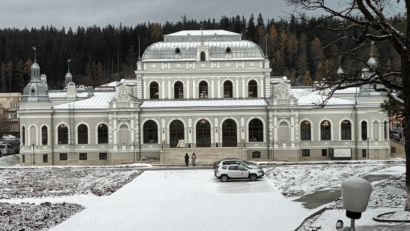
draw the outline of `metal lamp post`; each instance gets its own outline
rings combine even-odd
[[[369,150],[369,145],[370,141],[368,136],[367,141],[368,147],[368,149],[367,153],[368,152],[367,154],[368,160],[370,155]]]
[[[35,165],[35,156],[34,151],[35,145],[33,142],[32,146],[33,152],[33,165]]]

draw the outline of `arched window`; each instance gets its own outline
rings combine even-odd
[[[85,124],[81,124],[78,128],[78,144],[88,144],[88,128]]]
[[[237,147],[237,125],[235,121],[231,119],[228,119],[224,121],[222,125],[223,139],[223,147]]]
[[[198,121],[196,125],[196,146],[199,147],[211,147],[211,133],[210,124],[207,120],[203,119],[199,121]]]
[[[367,123],[366,121],[362,121],[361,126],[361,128],[362,140],[366,140],[368,139],[367,128]]]
[[[257,82],[255,80],[251,80],[249,83],[249,95],[247,96],[252,97],[258,97],[257,86]]]
[[[100,124],[98,127],[98,143],[100,144],[104,143],[108,143],[108,129],[107,125],[103,124]]]
[[[208,85],[206,81],[201,81],[199,84],[199,98],[208,98]]]
[[[41,130],[42,136],[42,145],[47,145],[48,141],[48,130],[46,126],[43,126]]]
[[[205,52],[202,51],[200,54],[200,57],[201,61],[206,61],[206,57]]]
[[[171,148],[175,148],[178,146],[179,142],[179,140],[184,140],[184,125],[181,121],[177,120],[174,120],[170,125],[170,146]],[[182,145],[181,143],[180,145]],[[184,147],[183,145],[182,147]]]
[[[350,121],[346,120],[343,120],[341,126],[341,130],[342,140],[351,140],[351,125]]]
[[[152,82],[150,85],[150,99],[159,99],[159,87],[157,82]]]
[[[331,125],[329,121],[326,120],[321,123],[321,140],[331,140]]]
[[[68,144],[68,129],[67,125],[63,124],[61,124],[58,128],[58,144]]]
[[[261,120],[257,119],[254,119],[249,122],[249,142],[263,142],[263,124]]]
[[[233,94],[232,90],[233,92],[232,82],[230,81],[225,81],[224,84],[224,98],[233,98]]]
[[[25,140],[26,142],[25,135],[25,128],[23,125],[22,130],[22,141],[23,145],[26,145],[26,143]]]
[[[155,121],[150,120],[146,122],[145,122],[143,127],[143,131],[144,143],[157,143],[158,141],[158,127]]]
[[[303,121],[301,124],[301,140],[311,140],[311,125],[309,121]]]
[[[174,84],[174,98],[176,99],[181,98],[182,100],[183,96],[183,86],[182,82],[178,81]]]

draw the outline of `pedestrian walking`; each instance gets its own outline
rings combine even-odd
[[[192,165],[195,166],[196,156],[194,152],[191,158],[192,160]]]
[[[187,167],[189,163],[189,158],[188,153],[186,153],[185,158],[185,162]]]

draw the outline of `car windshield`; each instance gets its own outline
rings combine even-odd
[[[5,148],[5,145],[0,145],[0,148]]]

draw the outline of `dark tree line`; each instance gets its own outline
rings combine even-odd
[[[140,37],[141,56],[145,49],[152,43],[163,40],[163,35],[183,30],[201,29],[201,21],[189,20],[184,16],[179,22],[151,23],[141,23],[134,26],[116,26],[110,25],[103,27],[94,26],[85,28],[80,26],[76,30],[63,28],[59,29],[52,26],[20,30],[13,28],[0,29],[0,92],[21,92],[30,79],[30,67],[34,60],[33,46],[37,47],[37,61],[41,67],[41,73],[46,74],[49,87],[53,89],[61,89],[67,69],[67,60],[71,58],[70,69],[75,83],[90,86],[96,86],[121,78],[131,78],[136,67],[135,63],[139,54],[139,39]],[[203,29],[222,29],[242,34],[242,38],[255,42],[267,53],[273,68],[272,75],[284,75],[291,79],[294,85],[310,85],[313,81],[322,79],[331,65],[338,62],[336,54],[350,45],[341,41],[333,43],[336,39],[344,36],[343,32],[324,33],[318,29],[307,31],[318,24],[335,24],[340,23],[334,19],[326,21],[318,21],[315,17],[299,19],[292,17],[288,20],[264,19],[260,13],[256,19],[253,15],[248,19],[239,15],[232,17],[223,16],[219,21],[212,19],[204,20]],[[396,52],[388,46],[387,42],[377,42],[372,52],[381,65],[390,66],[396,68],[400,68],[400,59]],[[407,26],[406,21],[403,17],[395,16],[390,19],[393,25],[404,30]],[[358,63],[346,61],[343,65],[343,69],[350,69],[357,68]],[[370,55],[370,46],[364,46],[356,51]]]

